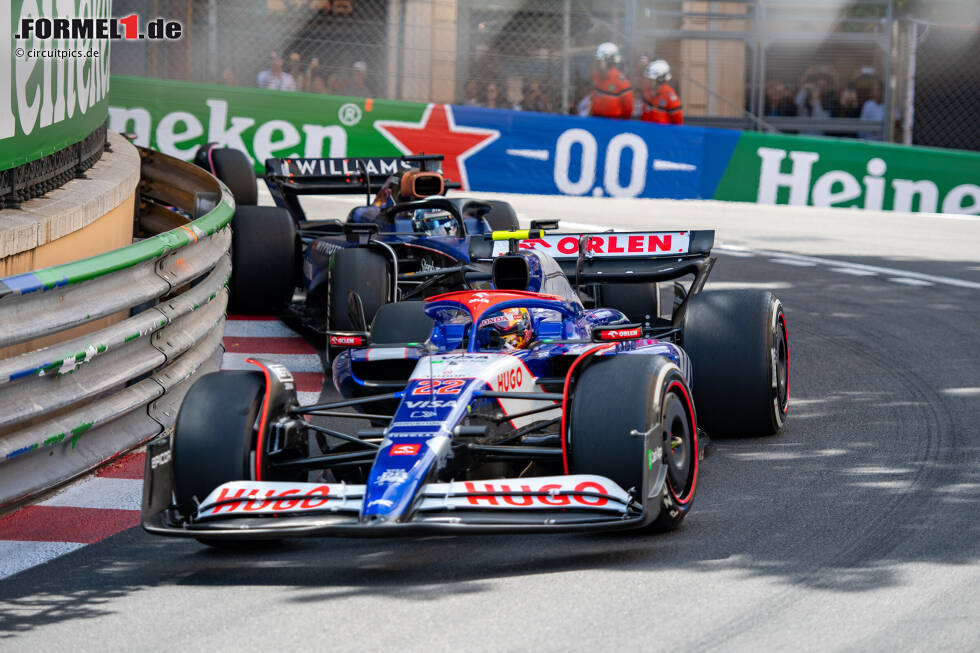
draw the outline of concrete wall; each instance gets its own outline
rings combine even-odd
[[[109,140],[112,150],[106,153],[86,174],[85,178],[72,180],[62,187],[13,209],[0,209],[0,278],[77,260],[132,244],[136,189],[139,179],[140,162],[138,152],[126,139],[110,131]],[[120,316],[111,316],[54,336],[0,349],[0,359],[42,347],[47,344],[100,329],[118,320]]]

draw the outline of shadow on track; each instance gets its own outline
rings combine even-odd
[[[655,583],[727,572],[727,576],[775,578],[787,591],[801,587],[849,592],[869,592],[905,582],[899,568],[908,563],[975,564],[980,557],[980,364],[975,353],[980,350],[980,291],[946,287],[906,287],[878,277],[854,277],[806,268],[776,268],[763,260],[724,257],[715,276],[718,280],[765,284],[779,274],[789,323],[793,365],[790,419],[784,432],[775,438],[716,441],[715,453],[703,464],[696,507],[680,531],[664,536],[592,535],[444,537],[397,540],[300,540],[252,553],[213,551],[195,542],[152,538],[136,528],[0,582],[0,641],[51,623],[98,618],[115,612],[115,601],[161,586],[227,589],[274,586],[299,589],[286,600],[296,604],[332,604],[352,597],[377,595],[421,603],[455,595],[492,594],[496,579],[594,571]],[[775,605],[788,598],[778,591],[765,600]],[[885,260],[863,259],[870,265],[893,265]],[[949,276],[963,264],[950,263]]]

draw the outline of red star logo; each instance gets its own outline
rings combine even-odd
[[[421,151],[444,155],[443,168],[444,176],[453,181],[459,181],[464,189],[470,189],[465,166],[466,159],[496,140],[501,133],[497,130],[457,126],[450,106],[439,104],[428,104],[419,123],[388,120],[378,120],[373,124],[385,137],[405,154],[417,154]]]

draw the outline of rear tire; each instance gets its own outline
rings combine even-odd
[[[645,505],[647,511],[658,510],[658,516],[642,530],[662,531],[677,528],[693,504],[697,475],[697,440],[693,409],[685,382],[677,369],[667,372],[662,388],[657,387],[657,377],[668,362],[661,357],[639,355],[621,355],[593,360],[580,374],[571,392],[566,439],[569,472],[597,474],[611,479]],[[659,448],[668,468],[667,481],[659,494],[650,497],[655,451]],[[662,428],[646,437],[629,435],[632,430],[647,432],[658,423]],[[680,442],[680,446],[663,448],[664,440],[668,443]]]
[[[416,343],[423,343],[429,339],[434,325],[433,320],[426,315],[424,311],[425,303],[420,301],[406,301],[386,304],[380,307],[371,325],[371,340],[374,345]]]
[[[786,322],[781,303],[769,291],[738,290],[734,291],[709,291],[696,294],[688,299],[681,321],[683,346],[693,364],[695,401],[702,425],[711,436],[745,437],[774,435],[782,428],[788,409],[789,387],[789,349]]]
[[[520,229],[519,221],[515,211],[511,204],[507,202],[499,200],[479,200],[482,202],[490,205],[492,209],[483,215],[483,216],[493,231],[511,231]]]
[[[349,314],[349,292],[356,292],[361,300],[367,325],[371,324],[378,310],[388,300],[390,278],[387,259],[376,251],[363,247],[354,247],[337,251],[331,256],[329,278],[328,301],[328,331],[350,331],[360,329],[360,325],[356,325]]]
[[[232,193],[237,207],[248,206],[255,206],[257,202],[257,179],[253,165],[245,154],[236,149],[224,148],[214,148],[210,154],[210,159],[214,169],[214,175],[224,183]]]
[[[230,293],[229,313],[268,313],[275,314],[281,312],[291,300],[294,288],[294,276],[297,239],[295,225],[287,210],[271,207],[244,206],[237,209],[232,224],[232,274],[229,286]]]

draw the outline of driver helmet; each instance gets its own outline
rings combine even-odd
[[[647,78],[653,80],[662,85],[668,83],[672,78],[669,65],[665,60],[659,59],[649,63],[643,75]]]
[[[490,315],[479,321],[477,339],[482,348],[501,348],[507,350],[513,350],[524,349],[530,346],[534,340],[532,318],[527,308],[507,308]]]
[[[434,236],[458,236],[458,228],[457,221],[451,213],[443,209],[427,208],[416,209],[412,215],[412,220],[414,229],[420,232],[424,231],[429,233]]]
[[[604,42],[598,46],[595,56],[596,60],[605,65],[616,64],[620,63],[622,59],[619,48],[615,43],[609,42]]]

